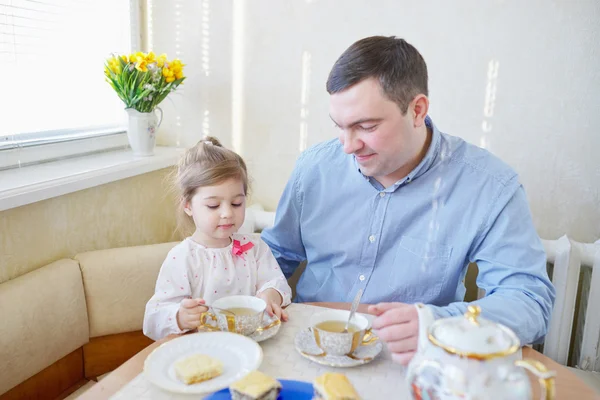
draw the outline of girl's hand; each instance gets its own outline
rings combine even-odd
[[[194,299],[185,299],[180,303],[180,307],[177,313],[177,321],[178,327],[182,330],[186,330],[198,328],[200,324],[200,317],[202,313],[208,311],[208,307],[204,306],[205,302],[203,299],[198,298]]]
[[[288,319],[288,315],[286,311],[282,309],[281,304],[283,300],[281,296],[278,291],[272,288],[268,288],[262,292],[257,295],[257,297],[263,299],[267,305],[266,310],[269,316],[277,315],[276,316],[285,323]]]

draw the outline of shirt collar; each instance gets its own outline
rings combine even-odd
[[[429,116],[426,116],[425,121],[426,126],[432,130],[432,139],[429,147],[424,157],[418,165],[404,178],[398,181],[393,185],[387,189],[395,190],[400,185],[405,182],[409,183],[425,173],[431,168],[440,150],[441,134]],[[356,160],[355,156],[353,156],[353,161],[356,169],[364,178],[374,184],[379,183],[370,177],[363,175],[360,169],[360,166]]]
[[[441,135],[439,131],[428,115],[425,119],[426,126],[432,130],[432,139],[429,147],[424,158],[421,161],[408,175],[406,179],[410,180],[410,181],[414,180],[428,171],[434,163],[439,153],[440,149],[441,139]]]

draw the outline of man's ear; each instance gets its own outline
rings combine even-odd
[[[425,119],[427,115],[429,106],[429,101],[427,97],[423,94],[418,94],[413,100],[410,104],[408,110],[411,114],[415,128],[420,127],[425,123]]]

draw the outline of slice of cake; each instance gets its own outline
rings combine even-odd
[[[205,381],[216,377],[222,374],[223,370],[223,366],[220,360],[211,357],[203,354],[195,354],[180,361],[175,364],[175,371],[178,378],[188,385]]]
[[[360,400],[360,397],[346,376],[341,373],[325,373],[315,379],[313,385],[315,393],[313,399],[316,400]]]
[[[233,383],[229,388],[232,400],[276,400],[280,392],[282,387],[279,381],[259,371],[254,370],[245,376],[245,377]]]

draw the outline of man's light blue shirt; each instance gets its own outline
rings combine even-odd
[[[482,309],[483,316],[511,327],[524,344],[540,341],[547,332],[555,295],[555,290],[547,275],[545,253],[534,227],[524,190],[511,168],[487,151],[439,131],[428,116],[426,122],[433,132],[430,147],[421,163],[403,179],[386,189],[373,179],[362,175],[353,155],[346,155],[337,139],[318,144],[302,153],[280,199],[274,226],[264,231],[262,237],[272,250],[286,276],[290,277],[301,261],[309,262],[297,285],[296,302],[350,302],[359,288],[364,288],[363,303],[396,302],[430,304],[437,317],[460,315],[466,311],[464,279],[469,262],[477,263],[479,270],[477,285],[486,291],[486,296],[476,302]]]

